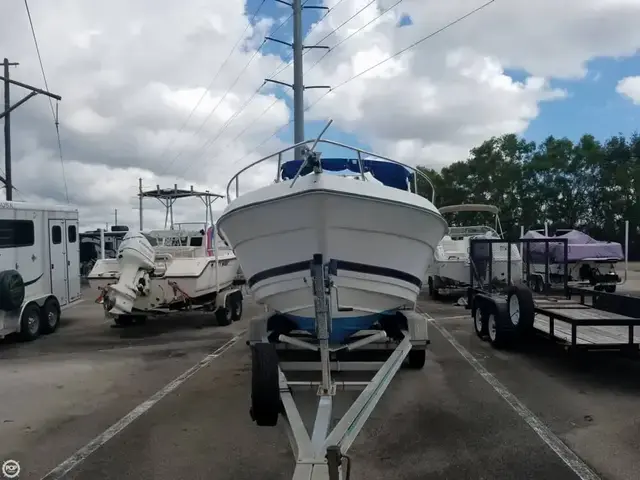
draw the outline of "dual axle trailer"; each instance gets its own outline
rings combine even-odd
[[[616,294],[569,287],[566,275],[564,279],[563,297],[541,296],[534,297],[525,277],[524,283],[513,284],[509,271],[507,288],[497,288],[489,282],[485,282],[485,271],[492,268],[490,260],[493,239],[473,239],[470,246],[472,267],[466,307],[471,310],[475,331],[480,338],[487,340],[496,348],[515,345],[519,342],[525,342],[534,334],[542,334],[561,344],[568,350],[616,350],[638,352],[640,337],[634,329],[640,326],[640,300]],[[521,239],[514,243],[528,244],[535,243],[564,242],[565,250],[567,239]],[[617,308],[596,308],[600,305],[604,306],[605,301],[612,307],[625,303],[625,309]],[[595,298],[590,306],[585,300],[590,296]],[[573,300],[578,295],[580,300]]]

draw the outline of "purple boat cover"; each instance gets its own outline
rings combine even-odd
[[[546,237],[541,233],[534,231],[528,231],[522,238],[544,239],[565,238],[568,240],[568,262],[574,262],[592,259],[603,260],[623,260],[624,256],[621,244],[617,242],[605,242],[596,240],[586,234],[576,230],[572,230],[564,234],[553,237]],[[529,253],[530,261],[537,263],[545,263],[545,243],[529,243]],[[552,263],[562,263],[564,260],[564,247],[563,243],[557,242],[549,242],[549,261]],[[523,247],[525,252],[527,247]]]

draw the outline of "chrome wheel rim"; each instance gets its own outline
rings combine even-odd
[[[519,320],[520,312],[519,303],[518,299],[516,295],[512,295],[509,301],[509,311],[510,319],[513,325],[516,326],[519,324]]]
[[[490,314],[488,320],[488,330],[489,336],[492,341],[495,341],[497,334],[497,329],[495,316],[494,314]]]

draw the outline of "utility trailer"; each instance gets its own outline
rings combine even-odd
[[[472,275],[471,286],[468,291],[468,304],[474,323],[474,330],[481,339],[487,340],[496,348],[515,346],[530,339],[533,334],[543,335],[564,346],[566,350],[612,350],[637,352],[640,342],[640,335],[636,334],[635,327],[640,325],[640,318],[600,309],[587,304],[585,300],[589,293],[606,296],[615,303],[616,294],[581,290],[580,302],[571,298],[580,291],[571,289],[568,284],[567,266],[565,261],[564,293],[563,297],[540,296],[535,298],[527,284],[512,284],[503,291],[495,290],[490,283],[485,287],[480,274]],[[473,270],[481,272],[483,267],[491,269],[488,255],[494,242],[490,239],[473,239],[471,245]],[[521,243],[526,251],[528,243],[564,243],[565,253],[567,248],[567,239],[556,239],[530,238],[508,243]],[[634,313],[640,317],[640,307]]]
[[[58,327],[62,311],[81,299],[78,221],[78,209],[64,206],[51,206],[21,202],[5,201],[0,203],[0,339],[10,334],[17,334],[25,341],[35,340],[39,335],[53,333]]]
[[[316,336],[297,332],[285,316],[277,314],[268,314],[251,322],[248,342],[252,355],[251,418],[260,426],[276,426],[281,415],[287,428],[296,463],[293,480],[346,480],[350,478],[351,464],[347,452],[395,375],[405,362],[409,368],[420,369],[425,365],[427,346],[429,342],[426,318],[412,310],[402,310],[380,321],[380,329],[361,331],[346,344],[330,345],[331,313],[333,283],[331,277],[337,274],[336,262],[324,263],[322,254],[316,254],[310,262],[311,285],[313,289],[316,320]],[[293,390],[317,388],[318,404],[313,429],[310,436],[294,400]],[[363,389],[348,410],[331,430],[334,419],[332,412],[333,400],[340,389]],[[337,381],[332,374],[345,371],[376,372],[370,381]],[[319,372],[319,378],[311,381],[292,381],[287,378],[287,373],[300,371]]]

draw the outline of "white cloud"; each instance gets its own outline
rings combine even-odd
[[[619,94],[624,96],[631,100],[635,105],[640,105],[640,76],[629,76],[631,77],[626,77],[620,80],[616,86],[616,90]]]
[[[282,145],[274,139],[252,154],[252,149],[292,116],[285,103],[278,100],[265,116],[258,117],[276,98],[267,90],[256,96],[240,115],[224,127],[282,60],[275,55],[259,53],[229,94],[224,96],[271,28],[287,17],[290,11],[271,8],[278,18],[263,18],[249,28],[246,11],[255,8],[255,2],[196,0],[174,1],[115,0],[104,2],[29,0],[51,91],[61,94],[60,123],[70,201],[80,207],[83,221],[88,227],[111,220],[116,207],[121,221],[135,225],[139,214],[134,210],[138,176],[147,187],[190,186],[222,193],[234,171]],[[329,94],[306,115],[308,119],[334,118],[334,128],[354,133],[380,152],[414,164],[441,166],[466,157],[468,150],[488,137],[509,132],[521,133],[538,114],[542,102],[561,100],[566,93],[550,87],[552,78],[583,78],[590,58],[632,56],[640,45],[640,0],[537,0],[499,0],[482,11]],[[329,47],[354,34],[306,74],[305,84],[338,85],[481,4],[483,0],[405,0],[358,33],[353,33],[398,0],[379,0],[323,41]],[[38,96],[12,114],[13,133],[14,181],[24,198],[64,203],[64,188],[53,123],[47,100]],[[38,63],[22,3],[0,1],[0,42],[7,57],[22,64],[11,72],[13,78],[42,87]],[[307,45],[313,45],[366,5],[367,0],[325,0],[324,5],[337,6],[307,39]],[[243,175],[243,191],[274,179],[275,167],[268,165]],[[197,200],[176,203],[176,216],[179,221],[199,220],[204,213]],[[145,226],[162,225],[165,213],[150,200],[145,215]],[[246,28],[244,42],[231,56],[207,92],[212,78]],[[505,69],[525,69],[529,77],[518,83],[505,73]],[[310,49],[304,57],[307,70],[325,51]],[[179,131],[189,112],[206,91],[203,99],[184,130]],[[292,36],[290,22],[274,36],[287,40]],[[320,90],[306,90],[307,105],[324,93]],[[396,27],[402,16],[411,16],[412,26]],[[276,78],[291,82],[291,67]],[[24,92],[16,87],[11,91],[14,103]]]

